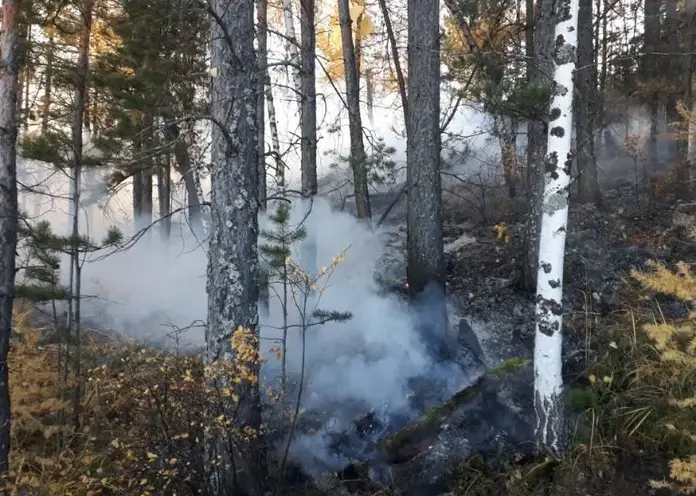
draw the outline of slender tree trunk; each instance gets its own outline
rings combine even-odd
[[[17,135],[17,108],[20,40],[17,26],[20,4],[19,0],[2,0],[3,28],[0,32],[0,228],[0,466],[0,482],[5,482],[5,476],[9,470],[10,440],[10,423],[11,417],[8,363],[9,346],[12,328],[12,316],[14,296],[15,264],[15,257],[17,242],[18,218],[16,147]]]
[[[215,14],[212,27],[211,66],[217,68],[216,76],[212,78],[211,96],[213,121],[211,143],[211,221],[208,254],[208,312],[205,359],[208,364],[227,359],[244,360],[242,365],[248,366],[251,374],[258,378],[259,371],[258,284],[258,138],[256,100],[258,70],[253,43],[254,35],[254,3],[247,0],[211,0],[211,9]],[[209,463],[212,474],[209,480],[212,494],[263,494],[266,478],[262,442],[257,438],[245,444],[252,473],[245,474],[251,479],[246,481],[234,470],[236,453],[229,453],[227,440],[214,439],[210,444],[212,459],[221,458],[220,465]],[[235,419],[234,431],[242,433],[246,427],[260,436],[261,422],[261,404],[258,380],[242,380],[241,384],[235,385],[241,401],[232,411],[233,405],[226,405],[230,417]],[[236,357],[229,335],[240,327],[250,331],[254,339],[246,342],[252,352]]]
[[[301,0],[302,88],[301,127],[301,151],[302,195],[307,198],[317,194],[317,163],[316,104],[316,73],[315,64],[316,50],[315,27],[315,0]]]
[[[527,157],[529,196],[529,208],[525,230],[525,249],[523,265],[523,278],[522,285],[529,292],[535,291],[537,283],[539,236],[542,198],[544,185],[544,158],[547,150],[548,102],[544,102],[543,109],[539,115],[533,117],[529,123]],[[538,87],[549,88],[552,82],[549,77],[553,72],[553,65],[552,54],[554,39],[554,0],[538,0],[537,12],[534,23],[534,60],[531,78],[532,84]]]
[[[141,145],[140,175],[140,179],[142,183],[141,189],[142,195],[142,204],[141,215],[139,221],[141,230],[151,225],[153,220],[153,155],[154,129],[154,118],[151,113],[145,112],[143,119],[143,133]]]
[[[416,299],[426,292],[429,307],[428,322],[420,323],[422,330],[427,333],[426,342],[433,344],[437,341],[435,348],[442,356],[451,357],[456,351],[456,336],[448,322],[445,298],[445,279],[446,275],[442,235],[442,213],[440,165],[441,142],[440,129],[440,13],[439,0],[408,0],[408,86],[407,169],[407,277],[411,295]]]
[[[183,136],[181,136],[179,125],[175,123],[170,123],[165,127],[166,139],[172,143],[174,155],[177,163],[178,171],[182,178],[187,195],[188,211],[188,219],[195,234],[198,235],[203,235],[203,227],[201,206],[201,202],[195,182],[194,172],[191,165],[191,158],[187,144]]]
[[[386,2],[386,0],[379,0],[379,4],[387,32],[390,47],[397,79],[405,120],[407,120],[408,112],[408,102],[406,90],[406,81],[401,66],[397,43]]]
[[[595,104],[597,97],[594,84],[593,45],[593,34],[592,1],[580,2],[578,17],[578,28],[577,67],[575,74],[576,91],[575,96],[576,137],[577,163],[579,178],[579,202],[598,204],[602,201],[598,181],[594,142],[594,128]]]
[[[286,42],[286,49],[291,65],[289,69],[292,79],[294,92],[293,99],[297,101],[300,106],[302,94],[301,88],[300,57],[294,23],[294,15],[293,0],[283,0],[283,4]]]
[[[170,238],[172,225],[171,220],[171,156],[168,152],[163,155],[158,156],[157,177],[157,188],[159,215],[161,220],[160,223],[160,230],[161,238],[166,241]]]
[[[301,0],[301,53],[302,75],[301,126],[301,169],[302,197],[306,199],[314,197],[317,193],[318,188],[317,179],[317,160],[316,73],[315,0]],[[308,273],[313,274],[317,269],[317,246],[316,233],[317,229],[315,216],[311,215],[307,218],[308,225],[308,236],[304,242],[303,267]]]
[[[257,59],[259,75],[257,81],[258,87],[256,92],[257,104],[257,120],[258,136],[257,138],[259,151],[258,156],[259,194],[260,209],[265,212],[267,205],[267,181],[266,166],[265,143],[265,75],[267,71],[267,50],[268,26],[267,22],[268,0],[257,0]]]
[[[682,85],[681,83],[682,102],[686,110],[691,109],[692,105],[693,54],[694,46],[694,3],[690,1],[686,3],[686,24],[684,28],[684,53],[681,62]],[[676,193],[679,198],[683,200],[689,199],[691,191],[690,184],[690,175],[691,163],[689,153],[689,137],[681,135],[677,141],[677,160],[676,175],[678,188]],[[688,134],[690,124],[689,119],[685,119],[680,116],[682,129],[682,133],[687,132]]]
[[[353,35],[349,7],[349,0],[338,0],[338,8],[342,39],[342,46],[346,84],[346,97],[348,109],[351,145],[350,160],[353,171],[353,176],[355,199],[358,219],[371,219],[371,212],[366,164],[366,155],[363,141],[359,94],[359,80],[356,56],[353,44]]]
[[[283,191],[285,182],[285,169],[283,161],[281,157],[279,136],[277,122],[277,115],[275,109],[272,84],[268,70],[266,68],[265,79],[265,96],[268,109],[269,126],[271,133],[271,144],[272,152],[275,164],[275,176],[278,187]]]
[[[659,98],[659,93],[654,87],[657,83],[656,79],[659,61],[655,53],[660,45],[660,0],[644,0],[644,25],[645,55],[643,62],[642,72],[648,83],[652,87],[649,93],[649,98],[648,102],[650,118],[650,134],[648,142],[648,167],[652,173],[658,162],[657,145]]]
[[[47,132],[50,121],[50,114],[52,93],[55,50],[55,43],[53,34],[49,35],[46,51],[46,65],[44,73],[44,89],[41,112],[41,133],[44,134]]]
[[[579,0],[571,0],[563,5],[568,10],[559,12],[555,27],[554,68],[554,80],[556,88],[552,98],[547,139],[548,152],[545,163],[545,182],[540,234],[539,267],[537,278],[537,314],[534,358],[535,380],[535,397],[534,401],[537,418],[536,432],[538,447],[554,455],[560,454],[566,449],[568,433],[564,415],[562,369],[562,299],[565,244],[567,228],[569,188],[570,183],[573,112],[573,73],[575,69],[575,61]]]
[[[94,0],[84,0],[81,11],[83,22],[80,40],[76,74],[75,102],[72,132],[73,162],[72,195],[72,214],[73,218],[72,233],[73,242],[78,239],[80,235],[79,214],[80,210],[81,184],[83,153],[83,139],[85,100],[89,70],[89,50],[94,4]],[[75,343],[74,364],[75,386],[73,398],[73,420],[75,427],[79,428],[80,421],[81,387],[81,275],[82,267],[79,246],[75,244],[71,252],[72,273],[73,277],[72,288],[73,315],[71,321],[71,333]]]

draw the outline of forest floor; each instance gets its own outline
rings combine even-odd
[[[607,190],[602,209],[571,204],[565,275],[564,366],[569,408],[575,421],[569,453],[559,461],[513,453],[500,456],[495,470],[475,456],[452,464],[446,479],[450,496],[580,496],[672,494],[672,489],[652,489],[653,481],[669,480],[671,459],[693,456],[696,421],[692,411],[675,412],[665,399],[679,387],[681,394],[696,396],[688,380],[696,375],[660,363],[659,355],[643,330],[644,324],[662,320],[681,323],[690,316],[688,302],[646,290],[631,276],[631,269],[651,270],[648,261],[656,260],[673,269],[678,262],[696,260],[696,246],[689,226],[676,226],[673,221],[678,207],[668,192],[650,204],[642,195],[637,202],[632,185]],[[198,357],[176,357],[140,346],[96,339],[85,347],[85,359],[96,358],[83,368],[83,405],[79,430],[72,426],[70,387],[60,377],[61,357],[42,329],[33,329],[18,318],[10,358],[13,418],[13,485],[20,490],[11,494],[59,495],[134,494],[188,494],[200,470],[199,441],[205,437],[201,415],[213,406],[206,391],[203,365]],[[448,261],[448,290],[456,313],[467,318],[480,340],[490,369],[515,358],[532,356],[534,334],[534,300],[520,285],[524,224],[520,202],[491,201],[484,220],[470,203],[447,196],[444,222]],[[284,494],[398,496],[394,487],[372,485],[364,480],[358,492],[340,486],[327,491],[294,491]],[[392,227],[399,236],[403,235],[403,212],[396,208]]]
[[[655,350],[641,335],[641,326],[655,318],[678,322],[687,317],[689,306],[677,298],[642,291],[631,277],[631,270],[650,270],[649,261],[658,261],[673,269],[679,261],[692,262],[696,257],[696,245],[687,229],[673,224],[677,204],[668,192],[653,202],[636,192],[632,185],[623,185],[605,192],[603,205],[599,208],[571,203],[564,278],[564,376],[570,391],[570,407],[586,417],[585,423],[590,425],[590,437],[574,436],[570,453],[565,459],[553,463],[547,458],[517,459],[512,455],[500,470],[490,471],[474,459],[459,465],[452,473],[451,494],[473,496],[508,494],[512,496],[541,495],[621,495],[676,494],[667,489],[653,489],[650,482],[669,479],[669,462],[677,453],[686,456],[696,453],[694,445],[684,446],[667,435],[658,408],[653,409],[645,399],[635,401],[628,377],[637,377],[632,369],[645,365],[645,354],[634,351],[643,344],[649,350]],[[524,219],[516,203],[505,199],[490,210],[484,222],[472,222],[473,212],[459,201],[450,201],[445,211],[445,240],[453,247],[461,239],[460,249],[450,252],[448,290],[479,335],[484,350],[503,361],[515,356],[531,356],[534,336],[534,307],[531,295],[521,289],[521,265],[524,255]],[[615,379],[605,397],[594,389],[594,377]],[[622,344],[628,341],[630,349],[625,353],[608,353],[617,350],[623,352]]]

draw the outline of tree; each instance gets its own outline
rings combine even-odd
[[[9,345],[12,328],[12,315],[14,296],[15,262],[18,222],[16,146],[17,136],[17,108],[19,40],[18,17],[20,0],[3,0],[3,30],[0,39],[0,212],[0,272],[1,276],[0,283],[0,477],[4,477],[9,469],[10,439],[10,402],[8,368]]]
[[[246,0],[213,0],[210,5],[212,24],[211,69],[212,74],[211,103],[212,139],[211,146],[211,228],[207,274],[208,316],[206,339],[206,362],[210,364],[223,360],[250,361],[247,353],[236,355],[230,340],[238,329],[248,332],[252,340],[249,345],[257,351],[251,354],[258,357],[259,336],[258,319],[258,210],[258,157],[256,99],[258,70],[254,48],[254,3]],[[261,427],[261,410],[258,378],[259,366],[258,359],[245,364],[257,379],[236,383],[240,402],[235,424],[258,435]],[[236,454],[227,449],[227,443],[214,440],[211,444],[214,461],[219,457],[224,461],[216,467],[211,465],[214,494],[232,494],[237,491],[234,459]],[[263,454],[259,441],[250,442],[251,458],[248,462],[256,470],[262,470]],[[262,473],[252,482],[254,494],[262,494],[258,487],[265,480]]]
[[[350,160],[353,173],[354,188],[357,216],[361,219],[371,219],[371,212],[366,165],[366,154],[363,139],[363,132],[360,109],[360,99],[358,67],[353,38],[353,29],[349,5],[349,0],[338,0],[338,7],[342,41],[342,49],[345,71],[346,93],[346,101],[349,118],[350,143]]]
[[[575,67],[579,0],[571,0],[566,4],[559,4],[555,28],[555,44],[553,52],[554,70],[554,90],[552,97],[547,139],[548,151],[544,165],[545,181],[539,244],[539,265],[537,279],[536,327],[534,361],[535,377],[535,396],[534,401],[537,418],[536,434],[539,447],[555,455],[565,450],[567,437],[562,394],[562,300],[564,257],[568,212],[568,201],[572,158],[571,151],[571,135],[573,119],[573,74]]]
[[[531,293],[537,285],[539,238],[542,198],[544,186],[544,159],[547,148],[546,136],[548,124],[548,91],[550,87],[550,76],[553,72],[553,61],[551,56],[554,42],[554,0],[538,0],[537,12],[533,25],[534,59],[530,77],[530,89],[539,94],[542,111],[528,122],[528,138],[527,151],[529,206],[525,231],[525,247],[523,267],[523,287]]]
[[[427,290],[438,292],[428,332],[440,341],[440,352],[448,356],[454,351],[452,331],[448,323],[445,299],[445,265],[442,235],[442,212],[440,166],[441,140],[440,131],[440,45],[439,0],[408,0],[408,64],[407,173],[407,277],[411,295],[416,299]]]
[[[576,119],[576,133],[577,165],[579,176],[579,202],[599,204],[601,197],[597,177],[597,166],[594,141],[596,109],[596,69],[593,62],[593,35],[592,2],[581,2],[578,15],[578,26],[577,69],[575,73],[576,95],[575,111]]]

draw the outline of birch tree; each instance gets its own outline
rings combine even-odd
[[[0,291],[0,477],[7,473],[9,469],[10,437],[10,402],[8,370],[9,343],[12,325],[12,313],[14,296],[15,258],[17,239],[18,217],[16,159],[17,123],[16,107],[17,109],[19,39],[18,22],[20,0],[3,0],[3,24],[0,39],[0,213]]]
[[[300,56],[294,22],[294,15],[293,0],[283,0],[283,9],[285,29],[285,37],[286,49],[289,59],[289,68],[293,84],[292,88],[295,93],[293,98],[301,106],[302,85],[302,81],[300,69]]]
[[[206,335],[206,361],[210,366],[221,360],[242,360],[252,376],[258,378],[259,371],[258,352],[258,232],[258,178],[257,83],[258,71],[254,48],[254,3],[247,0],[210,0],[212,18],[211,71],[212,75],[211,98],[212,129],[211,144],[211,218],[207,274],[208,316]],[[235,428],[259,433],[261,422],[259,380],[242,380],[237,386],[240,401],[235,416]],[[223,462],[213,469],[213,494],[233,494],[241,488],[235,486],[234,453],[230,453],[225,441],[215,440],[211,445],[213,458]],[[230,337],[241,330],[253,337],[243,342],[254,349],[236,358]],[[258,441],[252,441],[249,464],[256,470],[263,465],[262,449]],[[261,494],[258,484],[261,474],[252,489],[252,494]]]
[[[535,395],[534,402],[537,419],[536,432],[538,446],[554,455],[561,453],[565,449],[567,436],[562,395],[562,297],[564,258],[568,212],[568,203],[571,168],[571,137],[573,118],[573,84],[577,39],[577,25],[579,0],[563,0],[557,4],[553,58],[554,66],[554,89],[551,100],[547,141],[547,154],[544,166],[545,178],[542,207],[537,285],[536,328],[534,360],[535,378]]]

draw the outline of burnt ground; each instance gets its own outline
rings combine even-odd
[[[625,288],[632,269],[646,269],[651,259],[669,264],[696,259],[696,246],[681,229],[673,227],[673,218],[676,204],[668,191],[652,202],[642,193],[637,200],[634,185],[624,182],[605,188],[602,207],[575,204],[571,197],[564,277],[564,373],[569,384],[582,379],[586,363],[596,359],[596,335],[613,322],[627,305]],[[470,323],[482,346],[489,368],[516,357],[531,358],[534,338],[534,312],[533,295],[521,288],[521,269],[524,252],[524,203],[502,199],[501,193],[490,192],[485,215],[455,190],[453,194],[446,194],[443,223],[445,248],[447,253],[449,306],[453,323],[462,317]],[[478,483],[456,494],[500,494],[501,483],[509,488],[502,494],[570,494],[587,495],[614,494],[618,495],[659,494],[649,488],[648,480],[665,478],[667,462],[663,457],[627,452],[607,464],[596,465],[594,461],[577,462],[573,470],[560,469],[553,473],[551,487],[547,476],[540,484],[523,476],[511,486],[503,479],[510,474],[489,474],[494,486],[488,489],[481,483],[483,471],[473,470]],[[395,284],[405,280],[405,203],[402,198],[385,227],[386,261],[381,275]],[[657,296],[657,303],[667,319],[685,317],[687,310],[682,303]],[[530,467],[521,465],[512,471],[522,475]],[[389,204],[388,199],[381,198],[376,203]],[[425,496],[438,493],[420,492]]]

